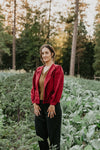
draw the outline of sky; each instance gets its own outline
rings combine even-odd
[[[93,27],[94,19],[96,14],[95,7],[97,3],[97,0],[86,0],[86,3],[90,4],[89,5],[87,9],[86,10],[87,18],[86,19],[88,26],[87,25],[88,34],[92,36],[93,32],[94,25]],[[60,10],[58,11],[63,11],[64,12],[65,11],[66,13],[65,9],[67,8],[67,4],[68,0],[52,0],[52,6],[56,6],[55,5],[58,7],[54,7]],[[4,1],[5,0],[0,0],[1,5]],[[38,3],[40,0],[37,0],[36,3],[37,6],[38,4]],[[52,10],[56,11],[58,10],[54,9]],[[27,0],[30,1],[32,0]],[[42,0],[43,1],[45,0]]]
[[[87,8],[86,13],[87,11],[87,17],[86,21],[87,21],[90,27],[87,28],[88,30],[89,35],[92,35],[93,34],[93,30],[94,26],[93,28],[94,19],[96,14],[95,8],[97,3],[97,0],[87,0],[85,1],[91,5]]]

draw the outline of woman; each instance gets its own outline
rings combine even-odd
[[[60,105],[60,100],[62,93],[63,89],[64,75],[62,67],[60,65],[54,64],[54,58],[55,54],[54,50],[52,46],[47,44],[44,44],[40,49],[40,56],[42,61],[44,65],[37,68],[34,74],[33,79],[33,86],[31,90],[31,98],[34,108],[35,120],[35,124],[36,134],[42,138],[43,138],[43,141],[39,141],[39,144],[40,150],[49,150],[49,146],[50,144],[50,147],[55,146],[57,150],[60,150],[60,141],[61,125],[61,121],[62,113]],[[48,142],[48,137],[49,139],[49,144]]]

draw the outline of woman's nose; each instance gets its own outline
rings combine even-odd
[[[46,55],[47,54],[43,54],[44,58]]]

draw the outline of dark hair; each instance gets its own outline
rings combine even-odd
[[[49,49],[52,54],[53,52],[53,56],[52,57],[54,61],[55,56],[55,52],[54,48],[50,45],[49,44],[45,44],[41,46],[40,49],[40,58],[43,63],[44,63],[42,57],[42,49],[46,47],[47,48]]]

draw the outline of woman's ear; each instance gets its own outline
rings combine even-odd
[[[53,57],[53,53],[51,53],[52,58]]]

